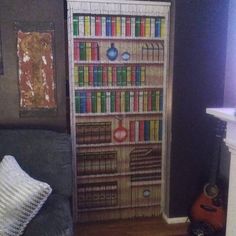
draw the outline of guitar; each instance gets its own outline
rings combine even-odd
[[[216,133],[215,152],[213,156],[213,161],[211,170],[210,175],[209,182],[204,185],[203,191],[197,199],[193,205],[190,213],[190,217],[192,222],[203,222],[207,224],[215,230],[213,231],[219,231],[223,229],[225,225],[226,220],[226,216],[222,202],[220,191],[217,185],[216,186],[216,181],[218,174],[220,158],[221,150],[221,146],[223,134],[225,130],[225,123],[221,121],[218,121],[217,126]],[[204,235],[206,234],[201,234]]]

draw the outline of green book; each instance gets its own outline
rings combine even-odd
[[[79,86],[84,86],[84,70],[83,66],[79,66],[78,68],[78,72],[79,80],[78,78]]]
[[[110,112],[115,112],[115,91],[111,91],[110,96]]]
[[[79,84],[79,78],[78,67],[76,64],[74,67],[74,84],[77,85]]]
[[[130,93],[131,92],[127,91],[125,93],[125,112],[129,112],[130,110]]]
[[[104,113],[106,112],[106,92],[101,92],[101,112]]]
[[[141,16],[136,16],[135,19],[135,36],[138,37],[140,36],[141,28]]]
[[[121,67],[117,67],[117,86],[122,86],[122,68]]]
[[[122,86],[126,86],[127,84],[127,70],[126,66],[123,66],[122,71]]]
[[[79,34],[79,27],[78,16],[73,16],[73,34],[74,36],[78,36]]]
[[[91,96],[92,106],[92,113],[96,113],[97,111],[97,97],[96,92],[92,92]]]
[[[97,71],[97,84],[98,86],[102,86],[102,66],[98,66]]]
[[[86,43],[84,42],[80,42],[79,45],[79,49],[80,53],[79,57],[80,55],[80,60],[85,61],[86,59]]]
[[[76,113],[79,113],[80,111],[80,95],[78,91],[76,91],[75,94],[75,109]]]

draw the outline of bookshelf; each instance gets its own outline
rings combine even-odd
[[[163,179],[166,143],[166,105],[168,61],[169,21],[169,12],[170,4],[162,2],[83,0],[68,0],[69,75],[70,81],[71,132],[73,148],[74,178],[74,193],[73,206],[75,219],[81,222],[159,215],[162,209]]]

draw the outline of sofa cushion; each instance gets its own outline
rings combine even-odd
[[[48,183],[52,188],[55,193],[59,193],[64,195],[70,197],[72,193],[72,167],[71,163],[72,159],[70,136],[67,134],[46,130],[34,129],[0,129],[0,160],[6,154],[15,156],[21,167],[31,176],[35,178]]]
[[[5,156],[0,164],[0,235],[4,235],[17,236],[22,234],[25,227],[30,221],[37,213],[44,203],[48,197],[52,190],[48,184],[39,181],[32,178],[26,173],[20,167],[13,156]]]
[[[70,210],[70,204],[68,200],[68,199],[61,195],[55,194],[51,194],[46,202],[37,215],[30,223],[27,227],[25,231],[24,236],[72,236],[73,234],[71,213]]]

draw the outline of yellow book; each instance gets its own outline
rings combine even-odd
[[[90,22],[90,16],[85,16],[84,22],[85,20],[84,31],[84,35],[86,36],[90,36],[91,35]]]
[[[97,92],[96,97],[97,95],[97,113],[101,113],[101,92]]]
[[[89,78],[89,70],[88,66],[84,66],[84,86],[88,86],[89,81],[88,76]]]
[[[145,22],[145,35],[146,37],[150,37],[151,35],[151,18],[150,17],[146,17]]]
[[[128,66],[127,69],[127,86],[131,86],[131,66]]]
[[[121,112],[125,112],[125,93],[123,90],[121,93]]]
[[[87,61],[91,61],[91,43],[87,42],[86,43],[86,59]]]
[[[76,64],[74,67],[74,84],[77,85],[78,85],[79,81],[78,67]]]
[[[159,124],[158,120],[154,120],[154,141],[156,141],[157,143],[158,139],[159,129]]]
[[[108,86],[112,86],[112,68],[113,67],[109,66],[107,68],[107,74],[108,82]]]
[[[151,120],[150,123],[150,141],[155,141],[155,120]]]
[[[145,85],[146,83],[146,70],[145,66],[141,66],[141,85]]]
[[[117,37],[121,36],[121,17],[117,16],[116,19],[116,35]]]
[[[165,18],[161,18],[161,30],[160,35],[161,37],[165,37],[166,35],[165,36],[166,32],[166,27]]]

